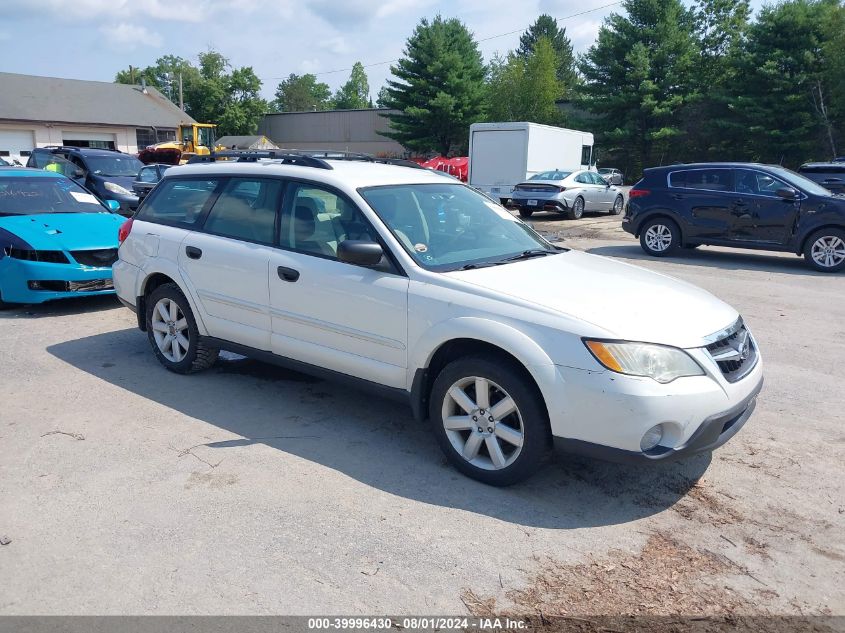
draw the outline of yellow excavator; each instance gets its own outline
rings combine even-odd
[[[216,152],[225,148],[215,146],[216,138],[215,131],[217,125],[204,123],[194,123],[192,124],[180,124],[177,129],[176,140],[163,142],[148,146],[138,152],[138,157],[144,164],[161,163],[174,165],[185,164],[191,157],[199,155],[209,155],[212,147]]]

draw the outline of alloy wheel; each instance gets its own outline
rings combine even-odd
[[[665,252],[670,246],[673,238],[671,230],[666,225],[660,224],[654,224],[647,229],[645,233],[645,240],[648,247],[655,252]]]
[[[835,235],[827,235],[819,238],[814,242],[811,248],[811,255],[813,259],[820,267],[831,268],[840,265],[845,259],[845,242],[839,237]]]
[[[520,412],[513,398],[500,386],[486,378],[474,376],[457,379],[445,394],[442,405],[442,421],[447,436],[453,448],[464,460],[477,467],[486,470],[500,470],[509,466],[517,459],[523,447],[525,430]]]
[[[622,210],[624,203],[622,197],[617,197],[614,202],[614,210],[615,214],[619,214]]]
[[[170,298],[164,297],[158,301],[153,309],[151,323],[153,336],[160,352],[169,362],[180,363],[186,356],[190,347],[188,323],[186,318],[178,304]]]
[[[581,217],[583,213],[584,209],[584,203],[583,199],[579,197],[574,201],[573,208],[573,213],[576,219]]]

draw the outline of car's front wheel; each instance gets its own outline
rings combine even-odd
[[[533,474],[544,462],[549,452],[551,440],[548,418],[540,395],[528,377],[511,365],[493,357],[475,356],[455,360],[444,368],[436,378],[430,398],[430,415],[439,444],[451,463],[464,474],[490,485],[503,486],[514,484]]]
[[[610,213],[612,215],[619,215],[622,211],[624,207],[624,199],[622,195],[618,195],[615,200]]]
[[[845,268],[845,231],[834,228],[818,230],[810,236],[806,243],[804,254],[806,261],[817,270],[825,272],[836,272]]]
[[[640,241],[642,249],[648,254],[654,256],[665,256],[670,254],[678,248],[681,243],[680,229],[674,221],[664,218],[656,218],[645,223],[641,229],[640,236]]]
[[[212,366],[218,357],[219,350],[206,344],[200,337],[196,322],[187,299],[176,284],[170,283],[158,287],[148,297],[146,303],[146,325],[149,341],[158,359],[165,368],[176,373],[186,374],[206,369]]]

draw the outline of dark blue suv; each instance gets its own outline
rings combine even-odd
[[[643,178],[632,187],[622,225],[624,230],[638,237],[644,252],[654,256],[663,256],[701,245],[712,245],[789,252],[803,255],[813,268],[827,273],[845,269],[845,195],[836,194],[807,178],[779,166],[743,163],[701,163],[676,165],[646,169]]]
[[[119,202],[121,215],[131,215],[138,206],[139,198],[132,190],[134,181],[143,164],[135,156],[114,150],[65,146],[53,146],[33,149],[26,166],[49,170],[54,164],[58,169],[52,169],[69,177],[99,197],[102,201],[113,200]],[[54,161],[56,156],[73,164],[77,168],[70,170],[65,168],[66,162]]]

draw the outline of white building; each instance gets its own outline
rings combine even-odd
[[[156,142],[174,139],[179,123],[194,123],[193,119],[186,114],[154,88],[114,83],[43,77],[0,72],[0,156],[25,163],[32,148],[54,145],[112,148],[131,153]]]

